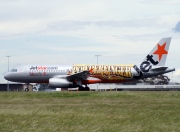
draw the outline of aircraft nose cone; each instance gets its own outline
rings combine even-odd
[[[4,76],[5,79],[8,80],[10,79],[10,77],[9,73],[6,73]]]

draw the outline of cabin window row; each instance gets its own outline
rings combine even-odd
[[[66,72],[66,70],[30,70],[30,72]]]

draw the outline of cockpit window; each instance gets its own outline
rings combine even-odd
[[[17,72],[17,69],[12,69],[11,72]]]

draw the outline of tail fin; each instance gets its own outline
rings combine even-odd
[[[144,63],[144,61],[148,62],[147,61],[151,63],[152,65],[157,66],[164,66],[165,64],[168,53],[169,48],[171,39],[171,37],[167,37],[169,38],[162,38],[151,51],[146,57],[143,61]]]

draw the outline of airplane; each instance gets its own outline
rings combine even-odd
[[[166,38],[162,38],[150,52],[139,65],[132,64],[128,65],[120,64],[111,65],[105,64],[86,64],[64,65],[55,66],[45,65],[24,65],[13,68],[11,71],[5,74],[4,78],[9,81],[25,83],[27,84],[32,83],[49,83],[49,86],[55,88],[79,88],[79,91],[88,91],[91,89],[87,86],[90,84],[101,83],[121,83],[150,77],[167,73],[175,71],[175,68],[165,66],[166,59],[167,57],[171,39],[171,36]],[[29,91],[28,86],[24,91]]]

